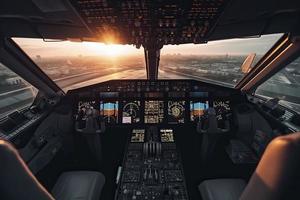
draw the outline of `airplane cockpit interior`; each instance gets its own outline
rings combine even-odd
[[[300,2],[296,0],[254,0],[248,1],[228,0],[26,0],[1,0],[0,5],[0,199],[7,200],[218,200],[295,200],[300,198]]]

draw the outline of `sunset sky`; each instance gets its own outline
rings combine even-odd
[[[53,42],[45,42],[41,39],[14,38],[18,45],[31,57],[36,57],[36,55],[40,55],[42,57],[69,56],[76,56],[80,55],[85,56],[95,56],[99,55],[113,57],[133,55],[143,55],[143,48],[138,49],[131,45],[107,45],[102,43],[84,42],[71,42],[67,41]],[[251,53],[264,54],[279,39],[282,34],[275,34],[271,35],[267,35],[259,38],[237,39],[214,41],[204,44],[198,44],[170,45],[164,46],[161,52],[162,55],[167,54],[177,54],[177,53],[189,55],[191,54],[196,55],[209,55],[230,54],[228,55],[237,54],[247,54]]]

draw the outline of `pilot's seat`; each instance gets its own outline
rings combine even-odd
[[[21,199],[42,200],[72,200],[76,199],[85,200],[99,200],[105,180],[104,176],[100,172],[86,171],[76,171],[63,173],[59,178],[53,189],[51,194],[41,185],[31,172],[14,147],[6,141],[0,140],[0,194],[1,199],[17,200]]]
[[[299,173],[300,163],[300,132],[278,137],[271,142],[266,149],[257,167],[248,184],[242,179],[215,179],[203,181],[198,187],[203,200],[258,200],[268,200],[287,199],[291,200],[295,199],[299,199],[300,195]]]

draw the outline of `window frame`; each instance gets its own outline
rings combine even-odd
[[[270,76],[260,84],[256,87],[255,86],[255,90],[253,90],[252,95],[262,100],[267,101],[274,98],[268,96],[262,95],[257,93],[258,88],[262,85],[268,81],[273,77],[275,76],[282,70],[292,63],[298,59],[300,59],[300,52],[298,52],[298,53],[294,55],[290,58],[287,61],[285,65],[284,65],[278,70]],[[287,109],[292,112],[299,114],[300,114],[300,112],[296,111],[291,107],[286,104],[290,103],[287,101],[285,101],[289,103],[285,103],[279,102],[283,100],[280,100],[279,98],[278,106],[282,107],[283,108]],[[292,103],[294,102],[289,102]],[[298,67],[300,67],[299,65]],[[299,104],[300,106],[300,103]]]
[[[38,89],[31,84],[27,82],[24,78],[17,74],[8,67],[2,63],[0,62],[3,67],[8,70],[15,75],[16,78],[20,78],[23,83],[24,81],[24,83],[23,87],[6,91],[5,93],[10,93],[15,91],[16,90],[20,90],[24,89],[25,90],[29,90],[28,93],[32,93],[32,96],[27,100],[31,99],[31,101],[30,103],[15,107],[10,107],[14,104],[6,106],[2,107],[8,107],[12,108],[2,114],[1,112],[0,119],[4,119],[14,112],[17,111],[22,113],[23,112],[29,109],[34,103],[38,97],[40,92]],[[15,103],[16,104],[23,102],[21,101],[26,101],[26,99],[24,99]],[[13,95],[10,97],[14,98],[15,96]]]
[[[3,116],[1,116],[1,120],[3,120],[16,110],[22,113],[28,110],[32,106],[39,103],[40,99],[53,99],[57,97],[64,96],[65,94],[50,78],[43,73],[25,53],[18,46],[12,39],[8,38],[0,38],[4,41],[0,43],[0,62],[8,69],[19,76],[21,78],[26,81],[29,85],[34,87],[37,91],[33,101],[31,104],[23,108],[14,110],[14,111],[7,113]]]

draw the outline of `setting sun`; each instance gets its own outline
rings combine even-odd
[[[131,53],[131,49],[130,49],[126,46],[122,45],[108,44],[96,43],[88,42],[84,42],[84,45],[87,45],[87,49],[88,48],[92,51],[96,52],[102,55],[105,55],[111,57],[117,57],[121,55],[129,54]]]
[[[80,55],[85,56],[105,56],[113,58],[118,57],[136,55],[143,55],[143,48],[138,49],[132,45],[126,45],[108,44],[93,42],[77,42],[65,41],[49,42],[45,42],[41,39],[23,38],[13,38],[17,43],[21,43],[24,48],[30,55],[34,56],[38,55],[42,57],[50,57],[66,55],[71,56],[76,56]]]

